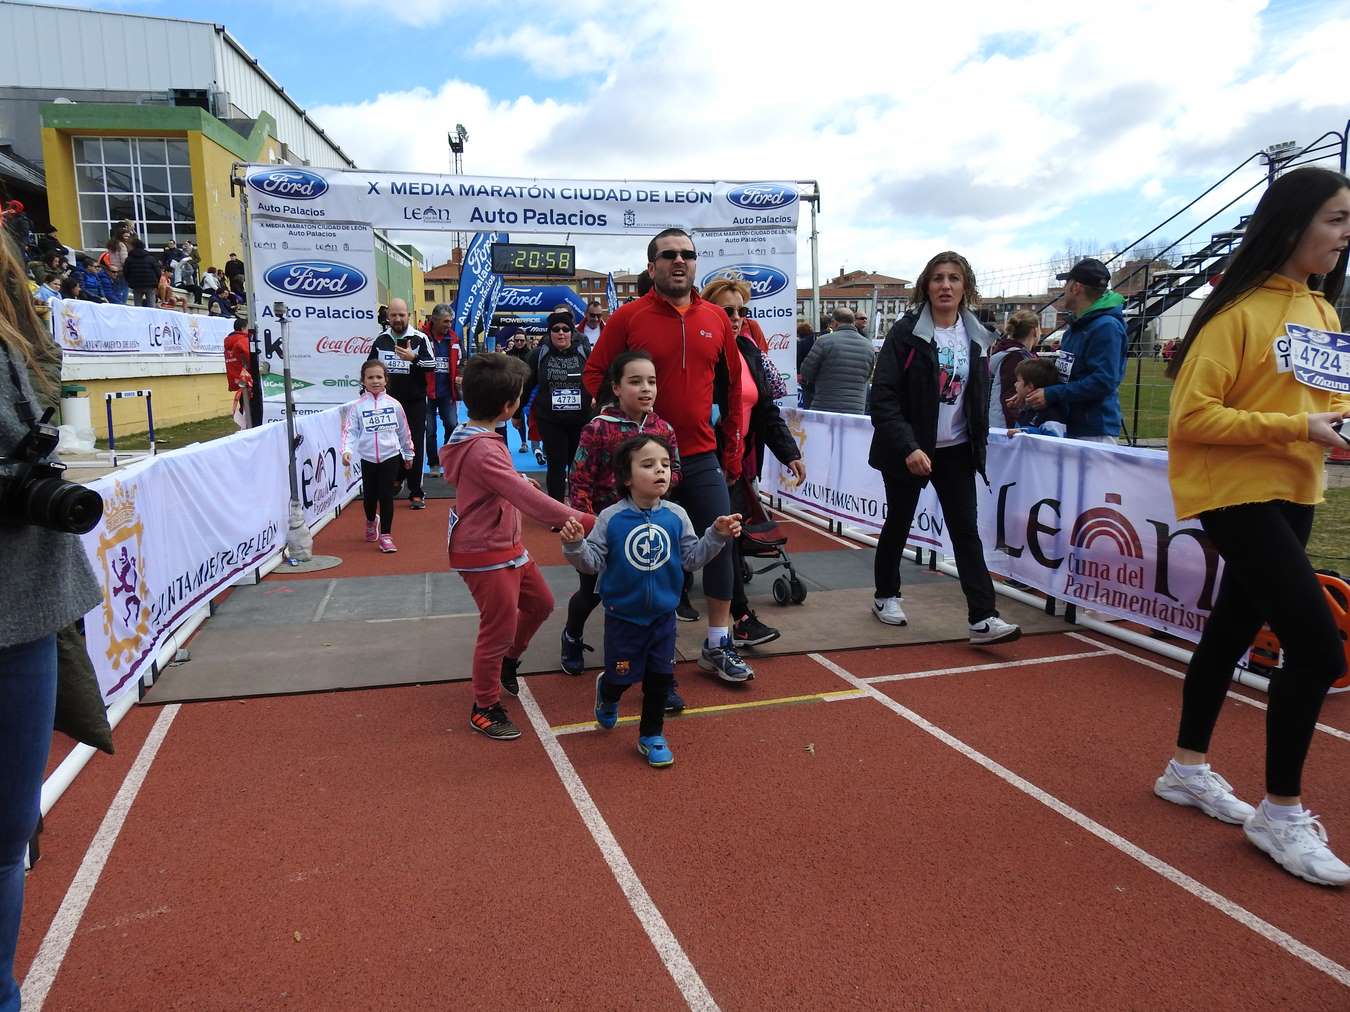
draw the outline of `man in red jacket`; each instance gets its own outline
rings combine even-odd
[[[740,477],[743,438],[740,355],[730,323],[722,309],[704,301],[693,289],[697,255],[692,239],[685,231],[670,227],[649,242],[647,271],[653,282],[652,292],[615,310],[585,366],[583,381],[593,396],[602,389],[611,361],[626,349],[644,349],[652,356],[657,376],[656,412],[674,427],[681,454],[681,486],[670,496],[686,509],[700,537],[718,516],[730,514],[728,486]],[[700,667],[729,682],[743,682],[754,674],[735,649],[731,640],[732,554],[728,547],[703,568],[703,583],[708,609],[708,636],[700,658]],[[720,408],[720,442],[712,424],[715,386],[727,389],[727,401]]]
[[[253,388],[253,378],[250,371],[250,347],[246,321],[236,318],[234,330],[225,338],[223,347],[228,389],[236,394],[236,406],[240,401],[245,405],[244,416],[252,421],[251,405]]]

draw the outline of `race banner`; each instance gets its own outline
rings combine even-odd
[[[497,307],[497,312],[512,313],[540,313],[546,316],[553,311],[554,307],[565,303],[571,306],[578,318],[584,316],[587,302],[575,291],[569,287],[561,285],[546,286],[503,286],[500,291]]]
[[[377,335],[374,238],[372,229],[365,224],[291,222],[260,218],[252,221],[252,280],[261,359],[270,367],[263,379],[264,417],[271,422],[284,414],[283,359],[280,326],[272,308],[276,301],[286,304],[294,394],[298,414],[309,414],[352,399],[359,394],[359,369]]]
[[[457,334],[470,337],[474,335],[484,307],[495,281],[500,287],[500,280],[492,271],[491,252],[493,243],[509,241],[507,233],[489,232],[477,232],[472,238],[464,255],[455,305],[454,328]]]
[[[364,222],[379,228],[478,231],[493,229],[533,233],[574,233],[649,236],[672,225],[686,230],[715,228],[796,229],[800,201],[797,184],[788,182],[572,181],[436,175],[275,165],[249,165],[245,170],[250,213],[255,216],[291,217],[312,222]]]
[[[88,484],[105,500],[101,522],[81,539],[103,591],[103,601],[84,618],[87,648],[106,704],[133,687],[158,652],[167,633],[238,577],[279,551],[286,541],[289,496],[285,426],[271,424],[155,456]],[[360,480],[359,471],[342,465],[338,440],[344,406],[298,419],[297,477],[307,522],[312,525],[343,502]]]
[[[745,280],[751,288],[750,314],[764,332],[771,360],[786,381],[788,395],[779,402],[781,406],[796,405],[796,233],[790,230],[751,231],[742,228],[698,231],[693,236],[698,252],[698,285],[700,289],[719,277]]]
[[[976,478],[980,534],[989,571],[1018,580],[1053,597],[1194,641],[1199,639],[1217,591],[1222,561],[1196,521],[1179,521],[1174,514],[1165,452],[1037,436],[991,433],[987,463],[988,486]],[[784,500],[875,535],[886,517],[886,502],[880,474],[866,465],[872,426],[866,417],[789,409],[783,413],[803,453],[807,478],[797,486],[786,469],[772,463],[765,472],[764,490]],[[907,542],[952,555],[939,504],[929,484],[922,498]]]
[[[48,302],[54,340],[66,355],[187,355],[223,357],[224,339],[233,330],[233,320],[172,310],[103,304],[77,300],[54,299]]]

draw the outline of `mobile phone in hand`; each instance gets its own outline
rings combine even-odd
[[[1348,447],[1350,447],[1350,439],[1343,430],[1345,419],[1341,419],[1331,424],[1331,427]]]

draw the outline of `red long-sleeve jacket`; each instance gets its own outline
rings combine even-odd
[[[725,382],[728,396],[719,425],[721,436],[721,460],[726,479],[731,483],[740,477],[742,454],[742,402],[740,392],[741,368],[733,330],[724,312],[694,293],[684,315],[655,291],[615,310],[587,361],[582,380],[593,396],[600,390],[613,359],[627,349],[644,349],[651,355],[657,372],[656,412],[673,426],[683,458],[720,449],[711,422],[715,383],[720,377]]]

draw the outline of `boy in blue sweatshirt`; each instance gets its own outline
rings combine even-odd
[[[669,767],[675,760],[663,734],[665,703],[674,671],[677,608],[683,588],[685,571],[699,570],[741,532],[740,514],[718,517],[701,539],[697,537],[689,517],[679,505],[662,501],[671,481],[671,448],[663,438],[642,434],[621,444],[614,454],[617,485],[627,491],[627,498],[601,511],[589,536],[571,519],[560,530],[564,556],[580,573],[599,574],[598,590],[605,610],[605,667],[596,680],[595,719],[604,730],[617,725],[619,700],[628,687],[640,681],[644,690],[637,749],[653,767]]]

